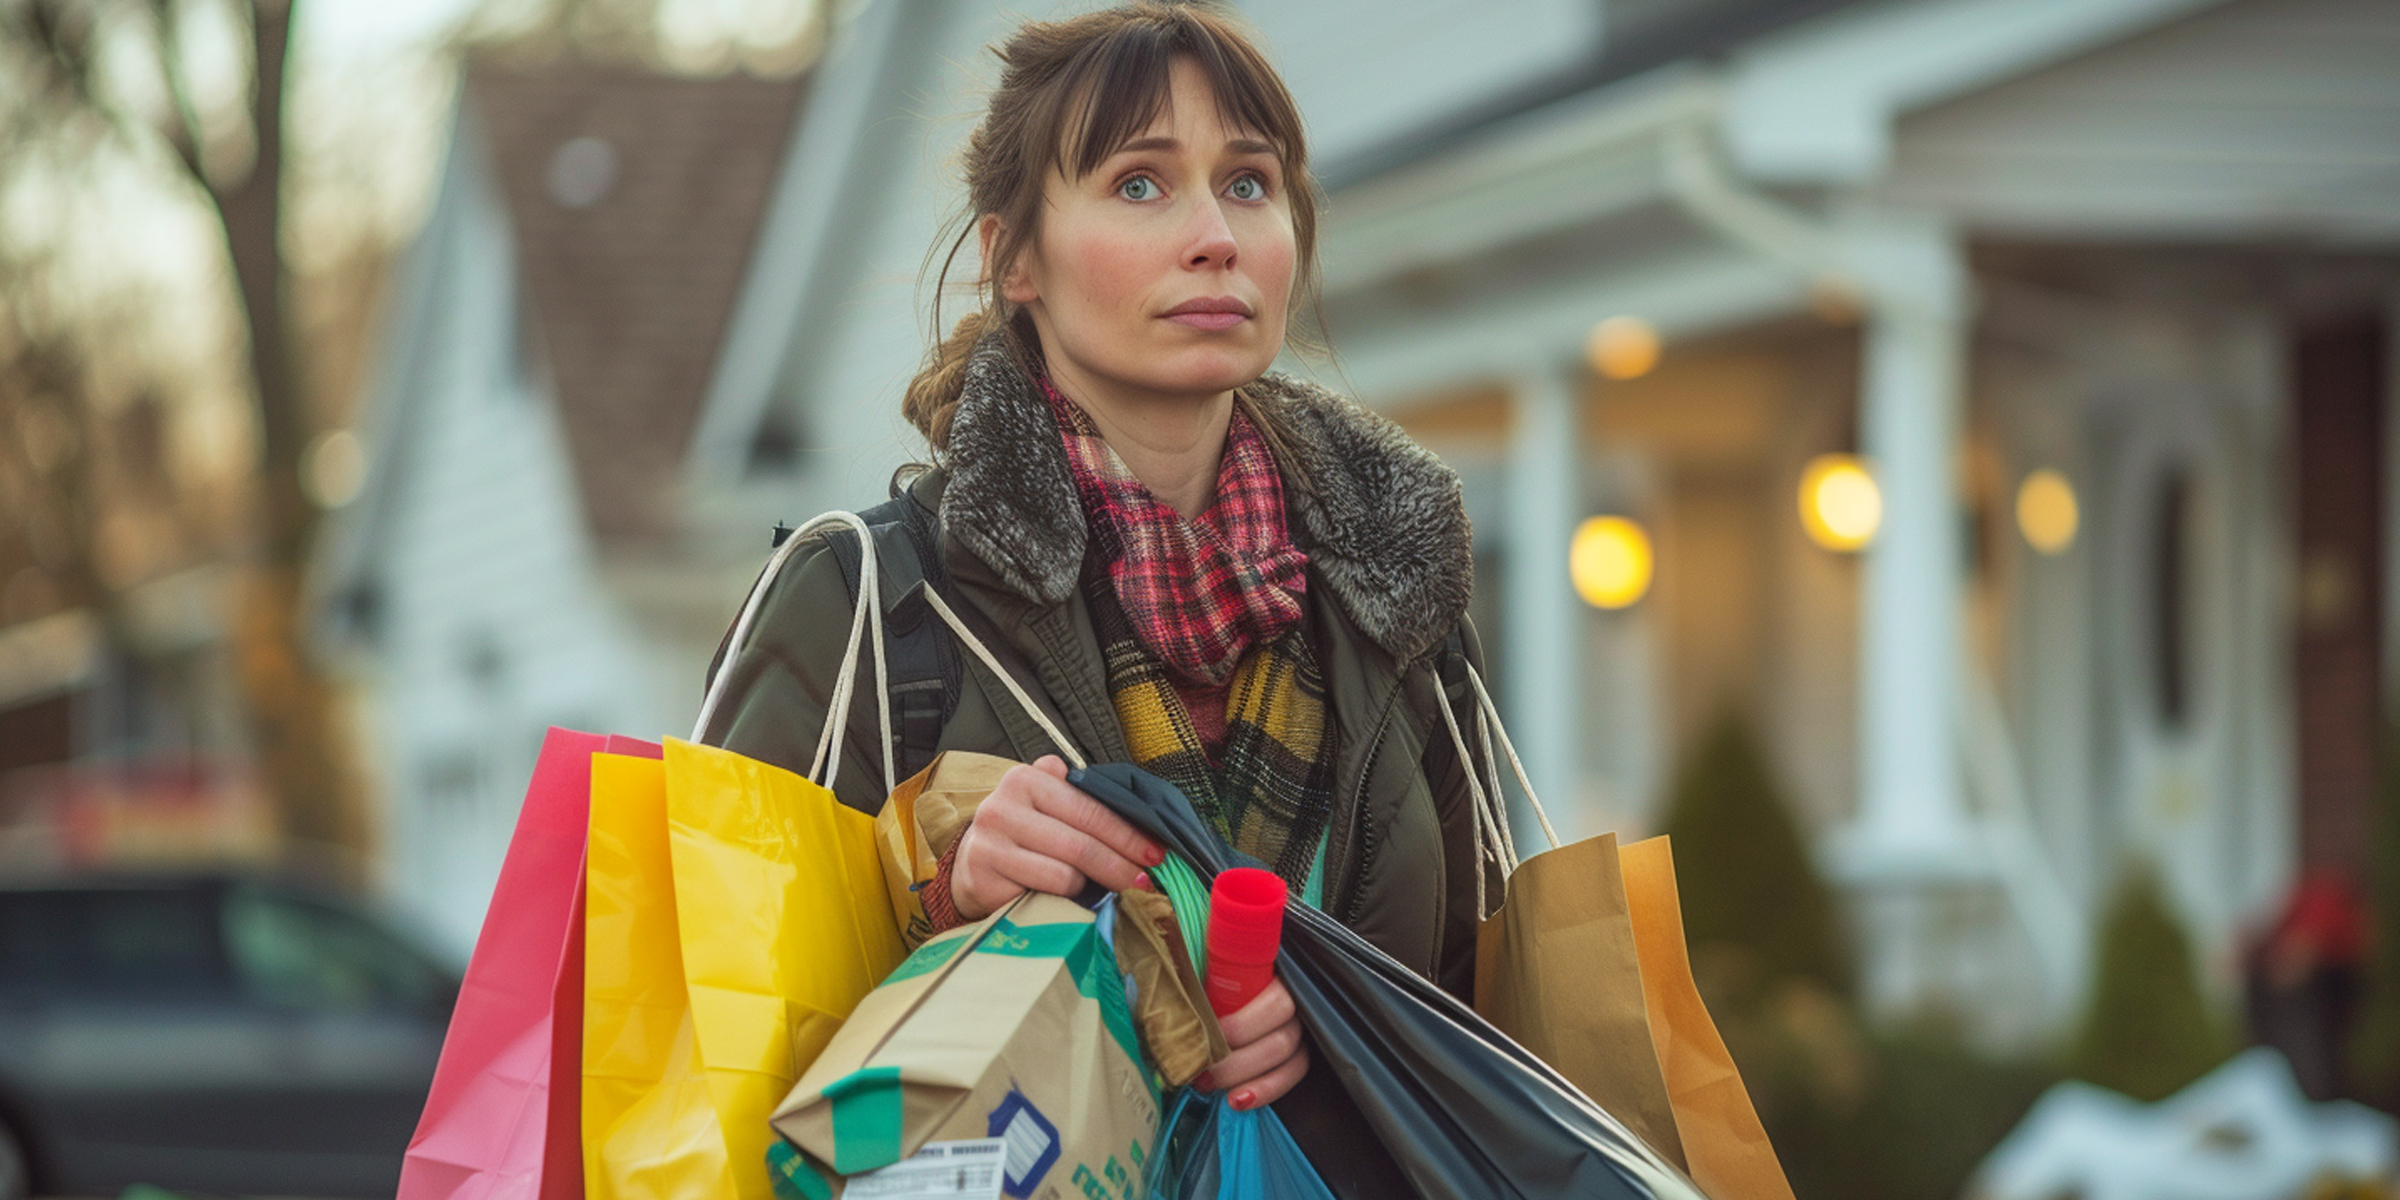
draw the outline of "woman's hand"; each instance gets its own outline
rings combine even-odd
[[[1271,1103],[1283,1097],[1308,1072],[1310,1061],[1293,1000],[1280,979],[1276,979],[1240,1010],[1220,1019],[1220,1026],[1232,1049],[1226,1058],[1211,1067],[1198,1082],[1202,1090],[1222,1089],[1228,1092],[1230,1105],[1240,1111]]]
[[[951,872],[951,898],[962,919],[979,920],[1029,890],[1073,898],[1091,881],[1114,891],[1151,887],[1146,871],[1163,861],[1164,851],[1087,794],[1065,782],[1068,768],[1057,756],[1045,756],[1034,763],[1011,768],[978,807],[959,844]]]

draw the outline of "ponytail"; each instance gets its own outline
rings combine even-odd
[[[907,385],[902,404],[902,414],[925,436],[937,458],[947,453],[950,428],[962,395],[966,368],[976,345],[994,324],[988,312],[980,309],[963,317],[948,336],[934,345],[928,353],[926,363]]]

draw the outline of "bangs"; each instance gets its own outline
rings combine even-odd
[[[1073,179],[1087,175],[1153,123],[1171,98],[1171,67],[1177,57],[1187,58],[1200,68],[1213,94],[1217,116],[1227,127],[1253,134],[1273,145],[1287,173],[1296,177],[1305,169],[1304,144],[1297,109],[1279,78],[1255,50],[1202,20],[1133,21],[1088,45],[1062,71],[1063,94],[1074,98],[1061,120],[1061,171]]]

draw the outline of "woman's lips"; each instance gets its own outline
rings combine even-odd
[[[1229,329],[1249,319],[1246,315],[1238,312],[1222,311],[1196,311],[1170,314],[1167,319],[1191,328],[1210,331],[1221,331]]]

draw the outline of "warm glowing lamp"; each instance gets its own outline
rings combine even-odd
[[[2030,473],[2021,483],[2016,500],[2016,517],[2022,535],[2033,548],[2047,555],[2061,554],[2071,547],[2079,527],[2079,507],[2072,485],[2056,470],[2044,468]]]
[[[1880,524],[1883,509],[1879,489],[1865,462],[1852,455],[1828,454],[1813,458],[1804,469],[1799,490],[1799,507],[1803,526],[1811,539],[1824,548],[1842,552],[1857,552],[1871,543]]]
[[[1644,375],[1654,368],[1661,356],[1661,339],[1655,327],[1639,317],[1617,316],[1602,321],[1594,327],[1587,339],[1586,352],[1593,369],[1604,377],[1615,380],[1628,380]]]
[[[318,507],[329,509],[339,508],[356,498],[363,486],[368,466],[362,442],[353,431],[338,429],[318,437],[304,452],[302,467],[302,489]]]
[[[1613,610],[1628,607],[1641,599],[1652,582],[1654,559],[1650,538],[1639,523],[1621,516],[1596,516],[1583,521],[1574,534],[1570,548],[1570,576],[1577,591],[1586,602],[1598,608]]]

